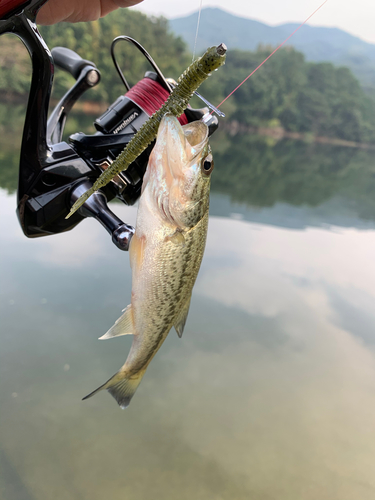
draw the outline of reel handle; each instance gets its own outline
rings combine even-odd
[[[112,241],[120,250],[127,251],[129,248],[130,241],[135,231],[133,227],[125,223],[114,214],[109,208],[107,204],[107,199],[104,193],[100,190],[92,194],[92,195],[82,206],[78,211],[79,214],[84,217],[93,217],[103,226],[112,237]],[[71,206],[76,202],[81,195],[91,188],[93,184],[89,181],[84,181],[78,184],[71,192],[70,200]]]
[[[55,65],[69,73],[77,80],[83,68],[87,66],[97,67],[93,62],[83,59],[77,53],[72,50],[65,47],[54,47],[51,51],[54,61]]]
[[[100,80],[100,73],[93,62],[83,59],[76,52],[64,47],[54,47],[51,52],[55,64],[62,69],[70,73],[76,79],[76,83],[66,93],[54,109],[47,123],[47,140],[49,144],[56,144],[62,141],[63,132],[68,114],[75,103],[84,92],[98,84]]]

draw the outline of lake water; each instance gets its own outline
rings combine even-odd
[[[242,136],[230,137],[219,130],[212,140],[215,162],[207,247],[194,292],[186,329],[181,341],[173,330],[150,366],[129,408],[123,412],[105,391],[84,403],[80,399],[108,379],[124,362],[132,339],[123,337],[105,343],[97,340],[114,322],[130,301],[131,283],[128,255],[118,250],[98,222],[87,219],[71,232],[39,239],[26,239],[17,223],[15,193],[22,112],[15,110],[15,125],[1,124],[0,145],[1,324],[0,335],[0,500],[150,500],[374,500],[375,487],[375,154],[358,150]],[[117,214],[128,223],[135,224],[136,208],[112,203]],[[1,114],[9,117],[10,109],[2,107]]]

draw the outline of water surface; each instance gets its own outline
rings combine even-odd
[[[82,403],[81,398],[109,378],[124,362],[132,339],[124,337],[101,343],[97,339],[110,327],[130,300],[131,278],[127,254],[121,253],[96,221],[86,220],[69,233],[36,239],[25,238],[15,216],[19,133],[7,134],[3,131],[0,141],[1,328],[0,333],[0,500],[162,499],[181,500],[372,500],[375,496],[374,462],[375,454],[375,205],[375,155],[362,151],[290,142],[273,143],[261,138],[217,135],[213,142],[215,161],[211,214],[206,252],[195,288],[186,329],[181,341],[173,330],[151,364],[129,408],[123,412],[106,392]],[[136,208],[115,203],[114,210],[126,222],[135,224]]]

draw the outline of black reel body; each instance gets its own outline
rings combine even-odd
[[[148,98],[147,94],[138,97],[138,102],[136,102],[131,90],[119,97],[106,111],[103,115],[96,119],[94,123],[97,133],[93,135],[87,135],[80,132],[69,136],[69,142],[77,153],[94,169],[100,172],[107,168],[120,153],[140,128],[152,114],[149,106],[145,110],[146,102],[142,102],[142,97]],[[128,205],[134,204],[140,196],[143,178],[154,143],[152,143],[128,168],[113,179],[106,193],[110,200],[115,196]],[[147,71],[142,81],[147,90],[152,90],[156,88],[159,92],[162,84],[156,72]],[[207,107],[203,110],[188,108],[184,114],[186,118],[181,123],[186,123],[203,118],[207,111]],[[218,127],[218,119],[211,116],[208,123],[210,135]],[[160,106],[165,101],[160,99]],[[154,82],[153,87],[150,83]]]
[[[76,53],[63,47],[56,47],[50,52],[35,25],[36,13],[45,0],[32,0],[24,3],[17,1],[12,4],[17,6],[16,10],[6,14],[0,21],[0,34],[7,32],[14,33],[21,38],[30,53],[33,65],[33,74],[25,122],[21,151],[17,214],[24,233],[27,237],[37,237],[59,233],[71,229],[87,216],[95,217],[110,233],[115,244],[122,250],[127,250],[134,229],[122,222],[107,206],[107,202],[116,197],[127,205],[133,205],[140,196],[143,178],[154,142],[127,169],[119,174],[106,186],[90,197],[81,208],[69,220],[65,218],[75,200],[88,189],[121,152],[153,112],[160,108],[171,92],[171,84],[164,77],[151,57],[139,43],[128,37],[119,37],[112,42],[111,51],[114,63],[127,90],[94,123],[97,132],[91,136],[80,132],[70,136],[68,142],[61,141],[67,117],[76,100],[87,90],[99,83],[100,74],[94,63],[83,59]],[[154,71],[147,72],[142,80],[130,89],[114,57],[114,46],[120,40],[125,40],[135,45],[152,64]],[[48,109],[51,92],[54,64],[75,76],[76,83],[63,97],[47,119]],[[204,118],[211,134],[218,127],[218,118],[209,114],[207,107],[196,110],[188,108],[180,119],[181,124]]]

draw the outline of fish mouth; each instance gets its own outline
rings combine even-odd
[[[195,156],[201,152],[207,144],[208,136],[209,131],[207,125],[201,121],[196,121],[185,125],[182,127],[185,137],[185,138],[191,147],[190,153]]]
[[[184,168],[187,168],[192,161],[206,148],[208,140],[208,128],[206,124],[200,121],[195,121],[183,126],[181,126],[176,117],[171,114],[166,114],[161,121],[159,128],[157,142],[161,148],[160,152],[164,157],[168,164],[170,172],[175,179],[182,175]]]

